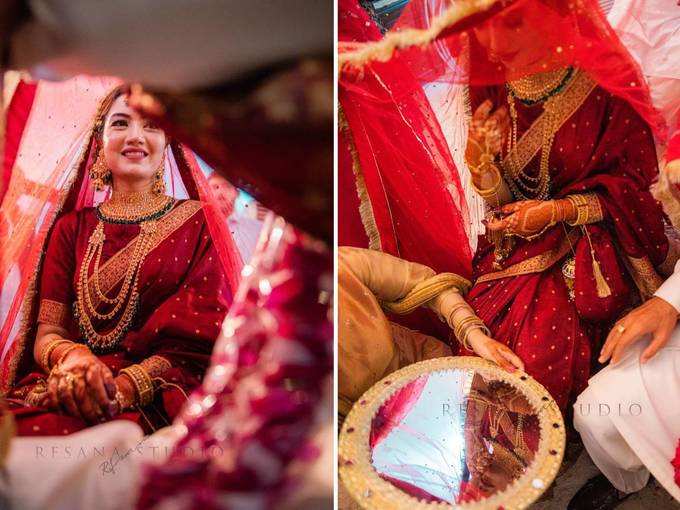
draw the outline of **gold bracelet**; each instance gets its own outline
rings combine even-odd
[[[590,223],[590,210],[589,197],[585,195],[580,195],[569,195],[567,198],[572,204],[576,210],[577,216],[575,220],[571,222],[567,221],[568,224],[572,226],[583,225]]]
[[[40,362],[41,366],[46,373],[50,372],[52,367],[50,363],[50,358],[55,349],[60,345],[66,343],[73,343],[72,341],[64,338],[59,338],[59,339],[51,341],[45,348],[41,354],[41,360]]]
[[[139,404],[144,407],[151,403],[153,401],[154,391],[153,381],[144,368],[137,364],[121,369],[120,373],[124,374],[131,379],[136,390]]]
[[[463,303],[458,303],[452,306],[448,314],[447,324],[452,325],[453,325],[453,316],[459,311],[464,308],[469,308],[468,304],[465,302],[461,302]]]
[[[483,322],[476,315],[472,315],[462,319],[456,326],[454,330],[454,334],[466,349],[473,350],[467,343],[467,337],[471,329],[484,327]]]
[[[498,190],[501,186],[502,181],[502,177],[495,164],[491,161],[486,162],[486,161],[475,167],[471,167],[476,173],[481,168],[486,165],[492,165],[496,170],[496,174],[498,179],[490,188],[486,189],[481,189],[477,187],[472,178],[471,179],[471,185],[474,190],[483,198],[488,198],[497,195]]]
[[[481,329],[486,335],[490,337],[491,333],[487,326],[480,320],[479,322],[471,323],[464,332],[462,341],[464,346],[470,351],[474,351],[469,344],[468,339],[470,333],[476,329]]]
[[[78,343],[73,342],[73,345],[70,346],[66,349],[64,351],[59,358],[57,362],[53,365],[52,369],[53,369],[61,365],[66,358],[68,354],[74,350],[81,348],[83,348],[89,351],[89,349],[86,345]]]

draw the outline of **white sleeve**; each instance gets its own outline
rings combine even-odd
[[[670,304],[680,313],[680,261],[678,261],[675,266],[674,272],[657,290],[654,295],[666,301]]]

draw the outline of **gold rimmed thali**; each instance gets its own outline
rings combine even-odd
[[[343,483],[356,502],[364,509],[421,509],[444,508],[509,510],[525,508],[541,496],[557,475],[564,454],[565,434],[563,418],[556,404],[544,387],[523,372],[510,373],[487,361],[476,357],[444,357],[420,362],[396,371],[377,383],[356,402],[343,424],[339,441],[339,473]]]

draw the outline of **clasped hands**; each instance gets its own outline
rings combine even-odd
[[[88,350],[84,349],[76,349],[69,353],[63,361],[52,369],[47,380],[47,406],[52,409],[59,410],[69,415],[81,418],[90,423],[103,422],[112,418],[122,410],[116,396],[118,391],[129,396],[130,392],[134,390],[124,377],[118,376],[115,380],[110,369]]]
[[[529,239],[539,236],[549,228],[558,223],[569,220],[572,207],[568,199],[559,199],[546,201],[534,200],[524,200],[505,205],[498,210],[503,217],[488,220],[486,224],[488,230],[492,232],[501,232],[507,235],[513,235]]]

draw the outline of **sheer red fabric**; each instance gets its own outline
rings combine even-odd
[[[2,172],[0,179],[0,204],[4,197],[10,180],[12,168],[15,162],[21,140],[28,120],[28,116],[34,100],[37,88],[37,84],[20,81],[12,96],[11,103],[8,107],[6,117],[3,161]]]
[[[360,195],[365,213],[362,219],[372,234],[371,246],[396,256],[425,264],[439,271],[446,270],[469,276],[471,255],[465,230],[466,206],[460,182],[446,142],[421,86],[401,59],[397,58],[387,63],[376,63],[366,67],[361,75],[349,73],[342,76],[339,98],[344,116],[351,129],[342,135],[352,156],[340,158],[339,198]],[[341,41],[374,40],[380,36],[378,30],[361,7],[353,0],[343,0],[339,3],[340,27],[339,37]],[[361,245],[361,235],[340,237],[340,244]],[[360,178],[356,179],[353,172],[360,172]]]
[[[531,74],[572,65],[587,72],[600,86],[629,103],[662,139],[666,133],[665,121],[652,105],[647,85],[638,66],[608,23],[596,0],[578,0],[573,2],[564,0],[465,1],[452,3],[447,0],[412,0],[406,7],[398,20],[379,46],[371,48],[368,44],[340,44],[339,50],[344,72],[361,74],[370,64],[397,55],[421,83],[439,81],[477,85],[501,84]]]

